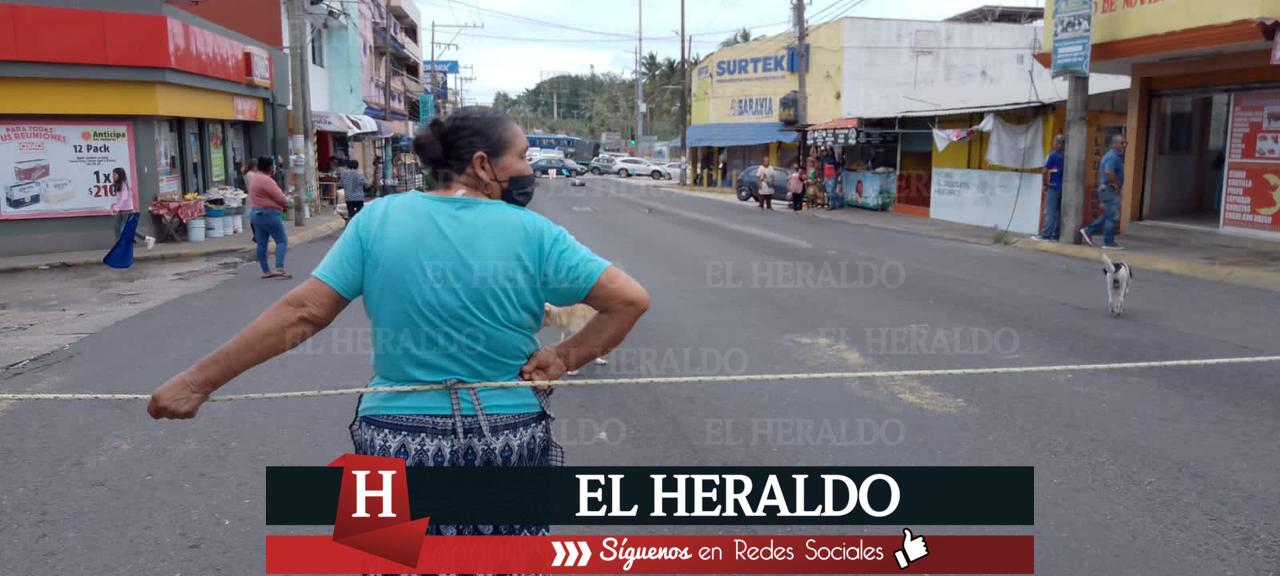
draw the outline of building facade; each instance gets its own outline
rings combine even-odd
[[[1136,2],[1115,0],[1094,3],[1091,71],[1131,75],[1132,84],[1128,91],[1128,117],[1123,129],[1128,138],[1121,222],[1122,230],[1136,221],[1276,239],[1280,239],[1280,203],[1274,195],[1280,181],[1280,124],[1274,116],[1280,112],[1280,52],[1276,52],[1276,19],[1280,17],[1280,0],[1252,0]],[[1045,45],[1052,46],[1053,29],[1046,30]],[[1048,2],[1047,22],[1052,20],[1053,2]],[[1045,66],[1051,65],[1048,53],[1039,56]]]
[[[219,184],[235,185],[238,164],[257,155],[283,154],[287,149],[288,66],[282,48],[282,16],[279,4],[237,0],[198,4],[163,3],[146,0],[82,0],[69,9],[66,2],[36,1],[0,4],[0,189],[6,194],[0,212],[0,255],[109,248],[114,240],[112,171],[125,173],[132,205],[145,215],[147,206],[162,192],[202,192]],[[140,229],[151,232],[152,219],[143,217]]]
[[[867,119],[893,119],[905,111],[948,107],[947,102],[919,99],[921,93],[943,93],[959,88],[972,92],[1018,84],[1030,86],[1029,73],[1047,76],[1032,59],[1043,33],[1040,27],[1023,23],[874,19],[848,17],[810,28],[808,42],[809,67],[806,77],[807,111],[804,125],[816,125],[844,119],[851,127]],[[769,155],[774,165],[788,165],[798,158],[797,129],[784,123],[797,87],[795,35],[786,33],[718,50],[696,66],[692,91],[692,121],[688,136],[700,183],[732,187],[737,172]],[[930,158],[931,140],[927,126],[913,131],[898,131],[911,161]],[[898,149],[898,135],[879,139]]]

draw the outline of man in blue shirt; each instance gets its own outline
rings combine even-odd
[[[1031,238],[1056,242],[1059,238],[1061,198],[1065,160],[1063,153],[1065,137],[1060,134],[1054,138],[1052,151],[1047,158],[1044,170],[1045,204],[1044,209],[1044,223],[1040,234]]]
[[[1123,135],[1117,134],[1111,138],[1111,148],[1102,159],[1100,167],[1101,183],[1097,192],[1104,209],[1103,214],[1086,227],[1079,230],[1086,245],[1094,246],[1091,235],[1102,231],[1104,235],[1104,249],[1119,250],[1124,249],[1116,244],[1114,239],[1119,217],[1119,206],[1124,184],[1124,152],[1127,142]]]
[[[347,165],[347,170],[343,171],[340,176],[338,186],[344,190],[344,196],[348,211],[348,219],[354,218],[363,207],[365,198],[365,188],[368,184],[362,173],[360,174],[358,161],[352,159]]]

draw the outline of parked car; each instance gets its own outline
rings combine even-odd
[[[664,179],[670,179],[670,173],[665,166],[651,163],[643,158],[633,157],[624,157],[618,159],[614,167],[614,172],[621,177],[630,177],[640,175],[647,175],[655,180]]]
[[[685,164],[680,162],[672,162],[665,165],[669,173],[672,180],[677,180],[681,178],[681,175],[687,168]]]
[[[588,171],[588,169],[572,159],[566,158],[562,161],[564,161],[565,166],[570,169],[572,176],[580,176],[585,175]]]
[[[737,198],[741,201],[749,201],[757,199],[758,187],[757,171],[762,167],[758,165],[752,165],[741,171],[738,177],[736,192]],[[789,173],[784,169],[776,167],[771,167],[773,174],[773,180],[774,198],[786,198]]]
[[[548,175],[549,171],[554,171],[562,176],[571,176],[575,174],[572,168],[566,164],[566,160],[558,158],[542,158],[530,163],[536,177],[543,177]]]
[[[607,173],[614,173],[614,166],[616,161],[616,157],[606,154],[595,157],[588,165],[588,171],[594,175],[601,175]]]

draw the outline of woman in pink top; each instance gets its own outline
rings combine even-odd
[[[272,158],[264,156],[258,159],[258,174],[250,179],[249,188],[249,195],[252,205],[250,220],[257,246],[257,256],[262,272],[262,278],[289,278],[293,277],[283,268],[288,244],[283,218],[288,202],[286,197],[274,180],[275,165]],[[272,238],[276,242],[276,270],[272,271],[267,261],[268,243]]]
[[[128,182],[126,171],[122,168],[118,167],[112,170],[111,177],[111,189],[115,199],[111,207],[114,217],[114,237],[119,238],[126,221],[131,215],[139,213],[134,204],[134,198]],[[139,239],[143,240],[147,249],[151,249],[156,241],[154,237],[144,235],[135,231],[135,242]]]

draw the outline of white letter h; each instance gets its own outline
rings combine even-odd
[[[356,512],[352,517],[361,518],[371,517],[366,511],[366,497],[378,497],[382,499],[382,511],[377,517],[396,517],[392,510],[392,487],[391,480],[396,471],[378,471],[383,478],[383,489],[375,491],[366,489],[366,478],[370,471],[351,471],[356,477]]]

